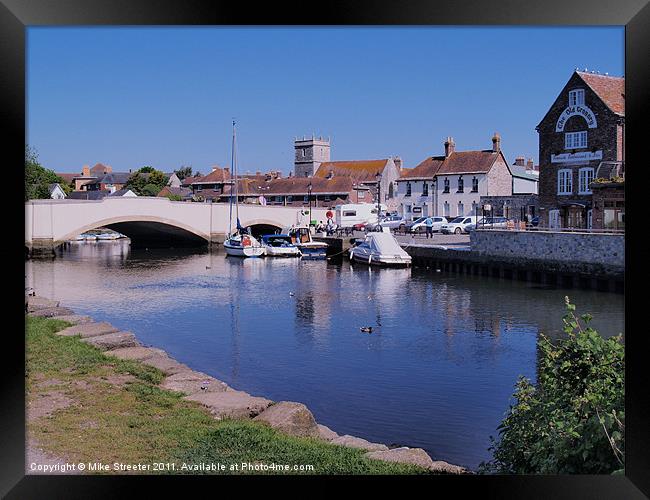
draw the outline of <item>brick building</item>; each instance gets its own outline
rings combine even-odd
[[[603,163],[613,163],[622,167],[624,163],[624,78],[614,77],[575,70],[572,75],[537,127],[539,135],[539,197],[541,225],[553,228],[594,228],[594,204],[592,184],[596,177],[596,172]]]

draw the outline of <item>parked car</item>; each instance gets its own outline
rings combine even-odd
[[[530,224],[535,227],[537,227],[538,226],[540,222],[540,217],[538,216],[536,216],[531,219]]]
[[[426,231],[426,221],[427,217],[420,218],[411,225],[409,231],[412,232],[422,232]],[[446,217],[438,216],[431,216],[433,223],[432,228],[433,232],[439,232],[442,225],[449,222]]]
[[[487,217],[479,219],[475,226],[481,228],[506,228],[507,224],[510,219],[502,216],[496,216],[494,217]]]
[[[475,226],[480,217],[474,216],[460,216],[447,223],[440,226],[440,231],[444,234],[448,234],[452,233],[459,234],[466,233],[469,231],[465,228],[471,224]]]
[[[391,215],[380,219],[379,224],[383,227],[387,227],[391,229],[396,229],[406,225],[409,222],[401,216],[397,215]]]

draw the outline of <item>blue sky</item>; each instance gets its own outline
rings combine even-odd
[[[538,160],[538,139],[535,128],[576,67],[622,76],[624,72],[624,27],[608,27],[342,27],[338,28],[176,27],[120,27],[94,28],[32,27],[27,30],[27,143],[37,150],[41,164],[58,172],[78,172],[84,164],[106,163],[118,172],[150,165],[167,172],[186,164],[206,174],[212,165],[230,165],[231,118],[237,118],[239,172],[275,169],[288,173],[293,167],[293,137],[314,134],[331,137],[331,160],[369,159],[400,155],[406,167],[413,167],[426,157],[443,153],[445,137],[454,136],[457,150],[490,149],[493,132],[501,133],[502,147],[510,163],[520,154]]]

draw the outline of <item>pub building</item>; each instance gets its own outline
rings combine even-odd
[[[624,169],[624,139],[625,131],[624,92],[624,78],[577,70],[572,75],[552,105],[536,128],[539,134],[539,197],[540,225],[552,228],[567,228],[598,229],[607,228],[622,229],[624,218],[624,199],[620,198],[621,189],[616,190],[617,195],[614,204],[618,211],[614,225],[607,223],[610,217],[603,217],[600,212],[612,201],[604,200],[594,200],[593,185],[621,182]]]

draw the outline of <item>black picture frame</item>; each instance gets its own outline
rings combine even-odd
[[[200,0],[0,0],[0,95],[2,99],[3,133],[10,136],[4,159],[8,174],[24,161],[25,116],[25,29],[30,26],[81,25],[399,25],[625,25],[626,68],[627,162],[638,165],[627,171],[628,229],[626,247],[626,319],[628,323],[643,310],[643,293],[635,292],[634,285],[642,285],[644,246],[642,242],[642,227],[633,225],[642,215],[641,145],[648,102],[650,10],[647,0],[548,0],[541,2],[450,0],[435,3],[424,0],[394,1],[333,1],[315,4],[268,2],[259,4]],[[440,486],[450,486],[456,497],[468,492],[484,498],[650,498],[650,460],[648,375],[644,365],[647,351],[643,347],[644,328],[642,324],[626,333],[626,471],[624,476],[438,476],[426,478],[400,478],[407,482],[424,481],[419,485],[436,495]],[[77,498],[127,496],[152,483],[171,492],[171,477],[24,476],[25,422],[24,399],[24,341],[15,328],[6,327],[3,352],[2,404],[0,410],[0,495],[10,498]],[[265,482],[263,495],[279,480],[304,489],[312,478],[248,478],[218,478],[218,492],[224,485],[237,486],[240,480]],[[24,305],[17,290],[7,286],[6,315],[17,318]],[[23,250],[17,245],[2,250],[9,268]],[[363,487],[397,481],[392,478],[358,478]],[[12,208],[8,216],[22,232],[22,214]],[[353,478],[329,477],[335,487],[347,485]],[[23,201],[11,199],[5,205],[22,206]],[[20,190],[10,190],[10,196],[20,197]],[[191,484],[209,479],[194,477]],[[17,282],[24,283],[20,270]],[[188,483],[181,480],[181,487],[186,488]],[[213,488],[216,482],[204,485]]]

